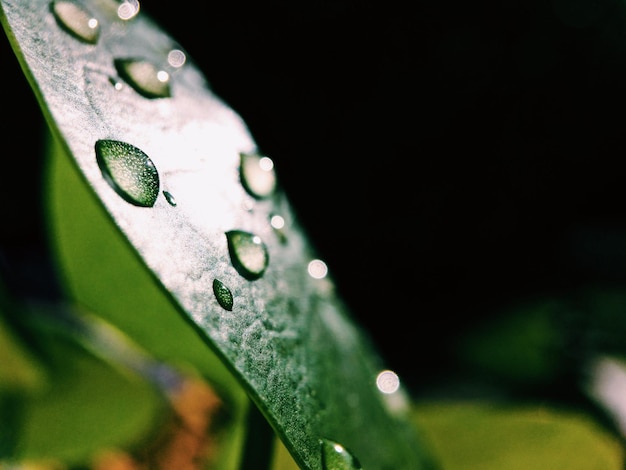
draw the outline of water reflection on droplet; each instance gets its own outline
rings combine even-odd
[[[241,182],[248,193],[256,198],[266,198],[274,192],[276,184],[276,176],[273,162],[269,157],[259,155],[255,153],[240,153],[240,174]]]
[[[105,179],[114,190],[126,201],[137,206],[150,207],[154,205],[159,192],[159,175],[151,159],[141,150],[125,142],[113,140],[98,140],[95,145],[96,156],[98,164]]]
[[[382,393],[389,394],[395,393],[399,389],[400,385],[400,381],[398,375],[394,372],[390,370],[384,370],[377,375],[376,382],[377,387]]]
[[[249,280],[257,279],[261,277],[268,266],[269,258],[266,246],[259,237],[251,233],[239,230],[233,230],[226,233],[229,252],[232,264],[240,275]]]
[[[175,197],[169,192],[165,190],[162,192],[167,202],[172,206],[176,206],[177,204]]]
[[[213,284],[213,291],[216,298],[221,307],[228,311],[232,311],[234,301],[233,300],[233,296],[230,290],[218,279],[214,279]]]
[[[114,63],[120,77],[130,84],[136,91],[145,97],[150,98],[159,98],[171,96],[170,87],[170,77],[168,72],[161,70],[151,63],[142,59],[124,58],[117,58]]]
[[[307,268],[308,274],[312,277],[316,279],[322,279],[326,277],[328,273],[328,268],[325,262],[319,259],[314,259],[309,262]]]
[[[360,463],[356,457],[342,445],[334,441],[325,438],[320,439],[322,464],[323,470],[361,470],[362,468]]]
[[[88,11],[73,1],[63,0],[55,0],[50,5],[51,10],[57,22],[63,29],[79,39],[87,43],[94,44],[97,42],[100,32],[100,25],[98,20]]]
[[[186,60],[186,54],[182,50],[178,49],[173,49],[168,52],[167,59],[168,64],[172,67],[176,68],[180,68],[185,64]]]
[[[140,9],[140,4],[138,0],[122,0],[120,4],[117,9],[117,13],[118,17],[122,20],[127,21],[135,17],[139,13]]]

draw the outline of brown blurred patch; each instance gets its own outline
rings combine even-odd
[[[212,387],[198,377],[185,378],[187,379],[169,395],[171,408],[171,413],[166,418],[164,423],[147,441],[132,452],[108,451],[98,456],[92,468],[94,470],[198,470],[209,467],[217,452],[218,414],[223,411],[224,404]]]

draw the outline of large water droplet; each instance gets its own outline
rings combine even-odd
[[[257,235],[243,231],[237,230],[233,230],[226,233],[228,244],[228,248],[232,263],[236,270],[244,277],[249,280],[255,280],[262,276],[268,265],[269,260],[269,256],[265,245]]]
[[[320,439],[321,450],[322,454],[322,465],[324,470],[361,470],[362,468],[357,458],[342,445],[329,439]]]
[[[50,8],[59,26],[77,38],[87,43],[94,44],[97,42],[100,32],[100,26],[98,20],[89,12],[81,6],[72,1],[64,0],[57,0],[50,3]]]
[[[219,304],[226,310],[231,311],[233,307],[233,296],[230,290],[218,279],[214,279],[213,284],[213,291],[216,298]]]
[[[143,151],[127,143],[114,140],[98,140],[95,145],[97,161],[105,179],[120,196],[130,203],[138,206],[149,207],[153,206],[159,193],[159,175],[152,161]]]
[[[160,69],[153,64],[145,60],[129,58],[119,58],[114,60],[114,64],[121,78],[127,82],[141,95],[148,98],[161,98],[171,96],[169,82],[170,84],[170,75],[165,71]]]
[[[269,157],[263,156],[253,153],[240,153],[240,173],[241,183],[249,194],[256,198],[265,198],[272,194],[276,185],[276,176],[273,162]]]

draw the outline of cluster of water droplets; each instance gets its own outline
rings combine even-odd
[[[147,154],[139,148],[127,142],[101,138],[95,142],[96,160],[105,180],[121,198],[132,205],[148,208],[154,206],[160,194],[161,183],[156,166]],[[129,85],[140,95],[148,99],[159,99],[171,97],[170,81],[171,77],[167,71],[146,60],[120,57],[115,59],[113,64],[120,79]],[[241,276],[250,281],[261,278],[269,265],[268,248],[258,235],[242,230],[235,229],[225,232],[228,251],[232,265]],[[89,45],[97,44],[101,31],[101,23],[88,9],[72,0],[53,0],[50,4],[50,9],[60,27],[75,38]],[[274,194],[277,184],[273,161],[265,155],[241,152],[239,166],[240,183],[247,193],[255,200],[267,199]],[[331,440],[321,438],[320,442],[323,467],[328,470],[361,470],[359,462],[345,447]],[[212,285],[214,295],[219,305],[228,312],[234,309],[233,292],[217,277]],[[130,21],[140,12],[139,0],[109,0],[115,4],[118,18],[122,21]],[[286,243],[285,220],[280,214],[271,214],[268,222],[282,243]],[[315,259],[308,263],[307,272],[313,279],[324,279],[328,272],[327,265],[321,260]],[[186,55],[182,50],[174,48],[167,54],[167,64],[174,69],[182,67],[186,61]],[[170,207],[177,207],[176,198],[164,189],[161,193]],[[112,85],[119,89],[121,83],[116,79],[110,79]]]

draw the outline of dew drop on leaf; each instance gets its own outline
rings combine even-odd
[[[267,197],[273,193],[276,185],[276,176],[273,161],[268,157],[259,155],[255,153],[240,153],[240,175],[241,183],[249,194],[254,197],[259,199]]]
[[[129,58],[118,58],[114,60],[114,64],[120,77],[132,86],[138,93],[147,98],[163,98],[171,96],[170,89],[170,74],[164,70],[161,70],[153,64],[145,60]]]
[[[241,230],[233,230],[226,233],[229,252],[232,264],[240,275],[249,280],[254,280],[260,278],[263,274],[268,265],[269,257],[266,246],[258,236]]]
[[[231,311],[233,307],[233,297],[231,292],[219,279],[214,279],[213,284],[213,291],[216,298],[219,304],[226,310]]]
[[[127,143],[114,140],[98,140],[95,145],[96,156],[98,164],[105,179],[116,192],[129,203],[139,206],[150,207],[154,205],[159,192],[159,176],[155,166],[148,156],[141,150]]]
[[[348,451],[345,447],[338,443],[327,439],[320,439],[322,458],[322,468],[325,470],[361,470],[362,468],[357,458]]]
[[[177,204],[177,203],[173,195],[169,192],[165,190],[162,192],[166,200],[170,205],[175,207]]]
[[[65,0],[56,0],[50,3],[50,8],[59,26],[80,40],[91,44],[95,44],[99,38],[100,28],[99,22],[94,16],[81,6],[73,1]]]

